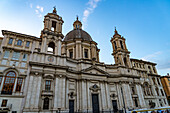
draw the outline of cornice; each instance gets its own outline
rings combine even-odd
[[[22,49],[21,47],[21,49],[9,47],[8,46],[4,46],[1,48],[5,49],[12,50],[20,52],[24,52],[31,53],[31,51],[30,50]]]
[[[63,40],[64,36],[62,33],[51,32],[43,30],[42,31],[43,34],[51,35],[59,37],[61,37]]]
[[[51,67],[61,69],[68,69],[70,67],[66,66],[63,66],[51,64],[42,63],[34,62],[30,61],[29,63],[32,67],[32,65],[39,66],[44,67],[42,68],[47,67]]]
[[[2,29],[2,34],[5,35],[10,35],[19,36],[25,38],[29,38],[35,40],[41,41],[41,39],[37,37],[29,35],[19,33],[11,31],[3,30]]]
[[[139,59],[141,60],[138,59],[130,58],[131,61],[135,61],[140,62],[146,64],[157,65],[157,64],[152,62],[146,61]]]

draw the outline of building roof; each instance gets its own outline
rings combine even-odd
[[[71,31],[65,36],[64,41],[71,41],[75,39],[80,39],[88,41],[93,41],[90,35],[85,31],[81,29],[75,29]]]
[[[152,62],[146,61],[139,59],[130,58],[131,61],[136,61],[145,63],[153,65],[157,65],[157,64]]]
[[[13,35],[22,37],[35,39],[37,40],[41,40],[41,39],[35,36],[33,36],[25,34],[15,32],[6,30],[2,30],[2,34],[4,35],[6,34],[10,35],[8,34]]]

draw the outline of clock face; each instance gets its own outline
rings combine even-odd
[[[54,61],[54,57],[50,56],[49,55],[48,60],[49,62],[53,62]]]

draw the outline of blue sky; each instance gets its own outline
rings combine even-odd
[[[113,64],[114,62],[112,55],[111,57],[112,48],[110,40],[114,33],[115,25],[119,33],[126,38],[126,43],[128,48],[131,53],[131,58],[143,59],[149,61],[157,63],[157,67],[159,75],[164,75],[170,71],[170,0],[0,0],[0,30],[8,30],[35,36],[39,37],[40,33],[43,28],[43,18],[48,12],[52,12],[54,6],[56,6],[58,15],[62,16],[64,21],[63,28],[63,34],[66,35],[69,31],[73,29],[72,25],[76,18],[76,15],[78,15],[83,24],[83,29],[89,33],[93,39],[93,40],[97,42],[100,50],[100,61],[109,64]],[[2,36],[1,32],[0,36]]]

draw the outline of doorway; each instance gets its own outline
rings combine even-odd
[[[116,113],[118,111],[117,104],[117,100],[112,100],[113,111]]]
[[[99,113],[99,103],[98,94],[92,94],[92,101],[93,113]]]
[[[69,113],[74,113],[74,100],[69,100]]]

